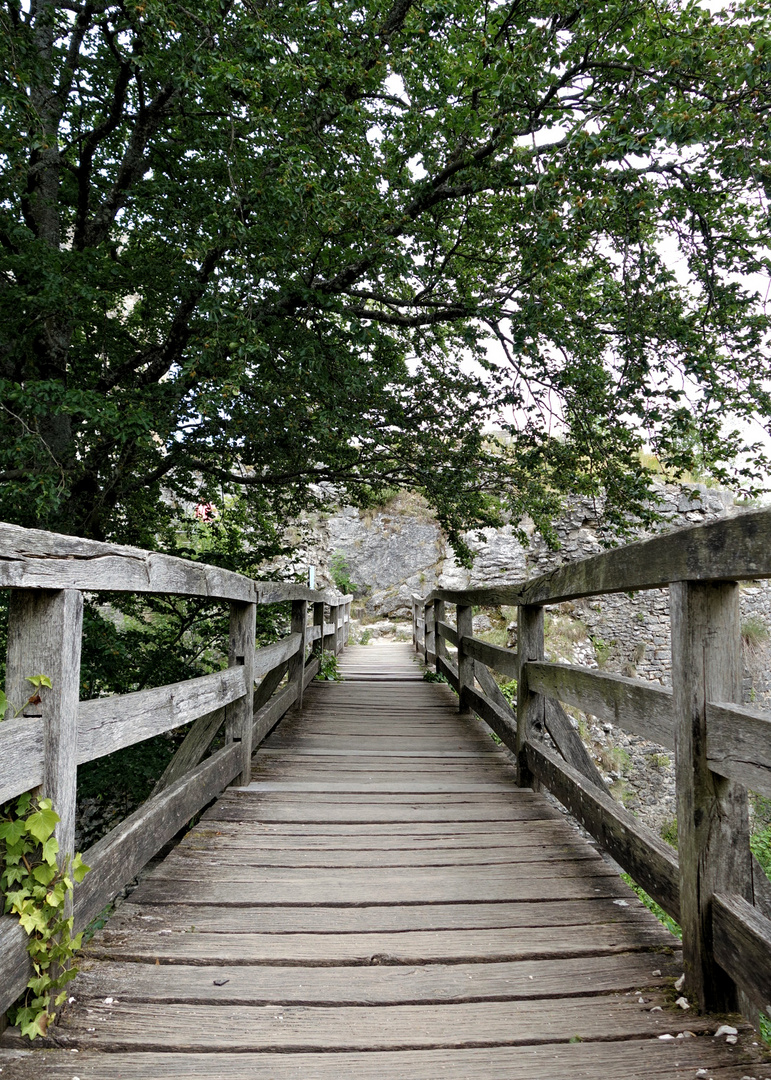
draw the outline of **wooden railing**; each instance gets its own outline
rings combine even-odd
[[[20,717],[0,722],[0,804],[34,788],[51,800],[61,820],[56,831],[61,859],[71,858],[74,850],[77,765],[193,722],[178,751],[146,802],[82,855],[91,870],[74,893],[74,929],[83,928],[190,819],[230,783],[249,783],[251,753],[293,704],[301,706],[304,689],[318,672],[322,650],[339,653],[347,641],[352,597],[311,590],[300,585],[256,581],[216,567],[141,550],[0,524],[0,587],[10,589],[6,697],[17,704],[31,697],[27,676],[45,673],[53,685],[41,690],[39,704],[27,706]],[[229,666],[222,671],[165,687],[79,702],[83,593],[100,591],[187,595],[227,602],[230,608]],[[0,917],[0,1014],[16,999],[30,976],[26,935],[14,917]],[[284,639],[255,649],[256,606],[291,601],[291,631]],[[225,746],[203,758],[224,723]]]
[[[771,797],[771,714],[741,704],[742,654],[738,580],[771,578],[771,510],[762,510],[686,529],[610,551],[560,568],[523,584],[455,591],[437,590],[424,599],[413,598],[414,645],[459,694],[461,709],[472,709],[516,755],[520,786],[542,785],[552,792],[627,872],[682,926],[686,984],[690,1000],[706,1012],[740,1008],[754,1018],[760,1008],[771,1012],[771,884],[750,851],[747,789]],[[671,691],[635,679],[544,659],[544,606],[593,595],[659,588],[669,586],[672,647]],[[678,848],[676,852],[613,799],[584,744],[560,703],[565,703],[676,751]],[[513,605],[519,610],[517,651],[492,646],[472,636],[472,606]],[[510,709],[489,669],[518,680],[516,713]],[[456,629],[446,622],[446,604],[457,605]]]

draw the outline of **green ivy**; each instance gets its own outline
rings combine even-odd
[[[67,915],[68,900],[73,890],[73,881],[80,883],[89,869],[77,853],[71,864],[57,865],[58,842],[52,833],[60,819],[49,799],[39,799],[27,792],[0,808],[0,839],[3,843],[0,888],[5,895],[4,911],[17,916],[28,937],[28,950],[32,963],[33,975],[22,998],[10,1011],[11,1022],[18,1025],[23,1035],[31,1039],[45,1033],[55,1011],[66,999],[66,985],[78,972],[72,961],[81,944],[82,934],[72,935],[73,917]]]
[[[325,651],[321,653],[319,670],[315,678],[320,681],[343,681],[343,677],[339,670],[337,656],[331,652]]]

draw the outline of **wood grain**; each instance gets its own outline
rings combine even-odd
[[[710,769],[715,773],[738,782],[748,788],[771,797],[771,715],[750,706],[710,702],[706,705],[706,724],[707,758]]]
[[[154,689],[82,702],[78,707],[78,740],[77,761],[81,764],[109,754],[121,748],[184,725],[235,701],[245,693],[243,668],[234,668]]]
[[[44,760],[44,745],[43,726],[39,719],[21,717],[17,719],[7,719],[0,724],[0,760],[2,764],[0,775],[0,804],[5,802],[41,783],[43,778]]]
[[[624,730],[674,750],[674,725],[671,690],[647,685],[640,680],[565,664],[542,662],[527,664],[527,671],[531,686],[539,693],[552,697],[620,727]]]

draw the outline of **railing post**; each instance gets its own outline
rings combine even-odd
[[[304,600],[296,600],[292,602],[291,634],[299,633],[301,638],[298,650],[290,659],[288,669],[288,679],[290,684],[296,684],[298,691],[295,704],[298,709],[302,709],[303,697],[303,685],[305,665],[305,656],[307,637],[307,616],[308,602]]]
[[[23,707],[22,716],[42,719],[44,735],[44,776],[40,791],[41,796],[50,799],[60,820],[54,831],[59,845],[58,864],[65,866],[74,855],[77,761],[77,719],[79,696],[83,606],[82,594],[77,590],[12,590],[10,602],[7,658],[6,695],[17,708],[31,697],[39,695],[40,701]],[[51,688],[41,687],[38,695],[26,678],[40,674],[48,676]],[[71,914],[71,896],[69,897],[67,914]]]
[[[313,603],[313,624],[314,628],[319,627],[320,631],[319,635],[314,641],[312,645],[312,654],[319,657],[323,651],[324,643],[324,612],[325,606],[323,601]]]
[[[447,646],[445,641],[438,631],[437,624],[440,622],[446,622],[446,605],[444,601],[436,600],[434,606],[434,626],[435,636],[436,670],[439,671],[439,658],[447,659]]]
[[[466,687],[473,688],[475,679],[474,672],[474,659],[466,654],[462,641],[464,636],[473,636],[473,610],[471,606],[463,605],[456,605],[457,619],[458,649],[457,657],[458,661],[459,693],[459,711],[465,712],[470,709],[464,693]]]
[[[413,595],[411,599],[412,617],[412,639],[413,647],[416,652],[418,651],[417,613],[417,604],[416,597]]]
[[[256,603],[231,602],[230,607],[229,648],[229,667],[242,666],[244,670],[245,695],[226,707],[226,742],[241,742],[241,773],[233,780],[236,785],[249,785],[251,774],[255,644]]]
[[[518,637],[517,730],[518,785],[522,787],[534,787],[535,781],[526,761],[526,745],[533,740],[534,733],[543,731],[545,706],[543,696],[529,691],[526,663],[530,661],[539,661],[544,659],[544,615],[542,607],[530,606],[519,606],[518,611]]]
[[[746,790],[736,783],[719,777],[708,768],[706,754],[706,701],[741,702],[742,659],[738,585],[734,583],[698,584],[678,581],[670,586],[673,698],[675,725],[678,843],[683,951],[687,991],[703,1011],[725,1011],[737,1008],[736,986],[714,960],[712,933],[712,898],[716,892],[735,893],[752,903],[751,864]]]
[[[425,635],[424,660],[427,667],[434,667],[436,660],[435,616],[434,601],[428,601],[425,606]]]
[[[345,604],[344,613],[344,636],[343,645],[345,648],[349,644],[350,638],[350,625],[351,617],[352,601],[350,600]]]

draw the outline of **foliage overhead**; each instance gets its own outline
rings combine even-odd
[[[763,349],[769,321],[746,276],[767,274],[771,20],[766,2],[748,0],[715,14],[691,0],[203,0],[189,6],[163,0],[6,0],[0,9],[0,246],[0,479],[0,516],[24,524],[154,545],[174,513],[169,495],[222,504],[227,493],[242,491],[255,520],[279,521],[329,484],[350,498],[367,501],[389,484],[424,491],[454,538],[465,525],[492,522],[501,507],[546,520],[560,491],[607,492],[610,508],[640,509],[649,478],[636,455],[644,437],[675,470],[728,459],[739,441],[720,433],[726,415],[770,414]],[[509,430],[504,441],[485,440],[479,429],[487,417]]]

